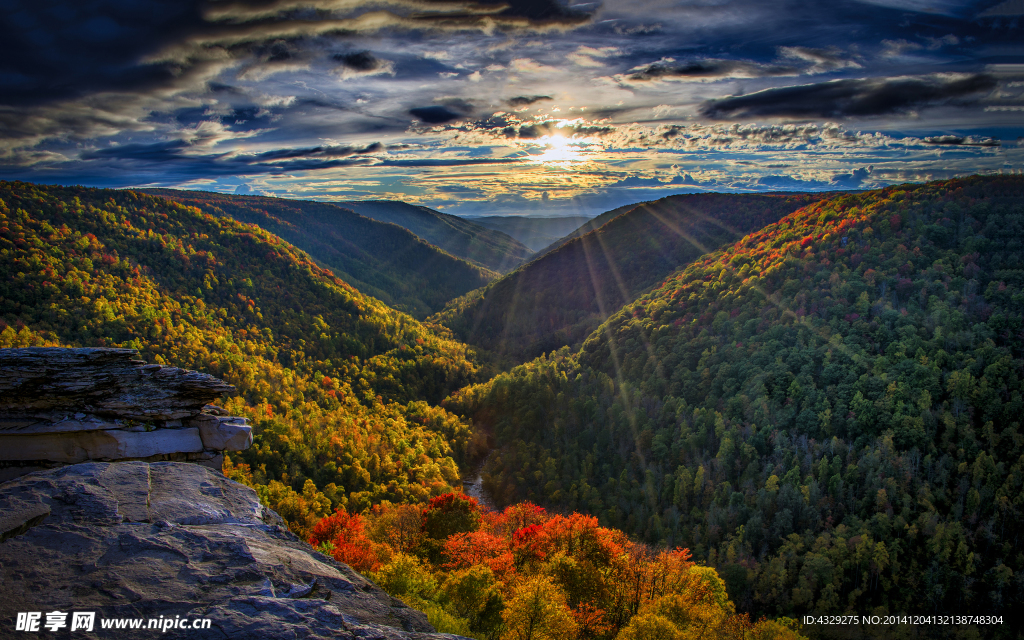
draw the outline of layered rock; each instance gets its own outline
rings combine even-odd
[[[141,421],[174,420],[199,414],[204,406],[225,394],[234,392],[234,387],[210,375],[178,368],[154,364],[135,359],[137,352],[133,349],[101,348],[21,348],[17,349],[0,349],[0,412],[7,414],[27,414],[71,412]]]
[[[223,395],[234,392],[234,387],[212,376],[188,370],[135,360],[136,350],[105,348],[27,348],[19,349],[0,349],[0,465],[0,481],[37,468],[95,460],[191,460],[219,467],[222,451],[246,449],[251,443],[251,429],[244,418],[225,416],[223,410],[209,404]]]
[[[200,465],[169,462],[89,462],[33,473],[0,485],[0,583],[5,597],[0,598],[0,636],[14,633],[18,612],[96,612],[95,633],[74,632],[75,637],[109,637],[100,631],[100,619],[124,618],[210,620],[211,628],[202,632],[169,630],[160,637],[182,636],[237,639],[276,638],[452,639],[457,637],[433,632],[423,615],[391,597],[347,567],[317,552],[285,529],[278,515],[261,506],[254,491]]]

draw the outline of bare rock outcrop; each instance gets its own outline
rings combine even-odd
[[[133,358],[138,354],[134,349],[104,348],[39,348],[0,349],[0,412],[7,414],[50,412],[78,412],[100,416],[144,421],[180,419],[200,413],[203,407],[226,393],[234,392],[234,387],[210,375],[179,368],[147,363]]]
[[[234,387],[208,374],[141,361],[133,349],[99,348],[25,348],[0,350],[0,481],[31,470],[92,460],[174,460],[200,462],[218,468],[224,450],[245,450],[252,442],[251,428],[244,418],[223,415],[223,410],[209,404],[225,394],[234,393]]]
[[[103,620],[141,619],[144,629],[150,620],[209,620],[210,628],[202,631],[170,629],[160,637],[196,637],[240,640],[274,638],[351,638],[401,640],[453,639],[457,636],[435,634],[423,615],[388,595],[343,564],[317,552],[285,529],[279,516],[261,505],[254,491],[204,467],[184,462],[89,462],[28,474],[0,485],[0,637],[27,635],[14,632],[19,614],[56,612],[94,612],[94,632],[77,630],[71,635],[86,638],[114,637],[118,632],[102,629]]]

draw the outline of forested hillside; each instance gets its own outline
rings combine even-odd
[[[451,254],[501,273],[506,273],[531,257],[533,252],[517,240],[501,231],[481,225],[469,219],[439,212],[429,208],[396,201],[347,201],[335,203],[377,221],[394,223],[409,230],[421,238]]]
[[[392,307],[421,319],[439,310],[450,300],[485,284],[497,276],[496,272],[466,262],[422,240],[405,228],[368,218],[334,204],[258,196],[220,194],[211,192],[152,189],[145,192],[199,208],[206,212],[260,226],[310,254],[315,260],[331,269],[333,273],[365,294],[374,296]]]
[[[684,268],[621,310],[590,336],[577,354],[565,349],[461,392],[447,407],[474,419],[500,446],[486,468],[485,482],[501,505],[525,498],[556,509],[585,511],[646,540],[684,546],[719,569],[741,609],[770,615],[850,612],[1007,614],[1024,606],[1024,438],[1019,425],[1024,408],[1024,177],[974,177],[843,195],[808,206]]]
[[[470,437],[468,424],[436,405],[444,396],[473,379],[475,368],[467,359],[465,346],[358,291],[315,264],[309,256],[262,229],[161,198],[134,192],[0,182],[0,346],[124,346],[138,349],[145,360],[190,368],[216,375],[237,386],[240,394],[225,405],[232,414],[248,416],[254,424],[255,444],[226,468],[256,486],[262,498],[301,532],[338,505],[359,511],[382,501],[418,503],[456,487]]]
[[[225,473],[256,488],[262,500],[285,517],[290,528],[322,550],[368,574],[391,593],[424,610],[439,628],[480,638],[557,637],[587,639],[701,638],[799,639],[794,621],[754,620],[736,610],[716,572],[693,564],[684,549],[655,551],[583,515],[557,516],[529,504],[483,514],[473,500],[451,491],[459,478],[458,465],[475,454],[469,424],[436,403],[473,380],[475,372],[464,345],[361,293],[313,262],[308,255],[258,227],[158,197],[134,192],[0,182],[0,347],[44,345],[133,347],[147,360],[207,371],[237,386],[240,394],[223,402],[230,414],[249,416],[254,424],[254,446],[226,460]]]
[[[552,251],[574,239],[596,230],[611,220],[640,206],[649,204],[649,200],[644,202],[633,203],[619,207],[605,212],[592,219],[589,220],[582,224],[576,229],[553,242],[543,249],[537,251],[537,257],[543,255]]]
[[[599,229],[574,240],[484,287],[451,302],[432,319],[451,328],[461,340],[521,362],[566,345],[577,347],[602,321],[678,268],[709,251],[779,219],[806,204],[824,197],[811,194],[763,195],[698,194],[673,196],[639,206],[613,219]]]

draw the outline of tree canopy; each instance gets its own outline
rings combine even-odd
[[[1024,603],[1024,550],[1020,534],[1024,492],[1024,438],[1020,431],[1024,369],[1024,178],[978,177],[841,195],[807,206],[683,268],[611,317],[587,338],[578,352],[560,350],[458,393],[444,406],[477,422],[499,447],[485,469],[485,484],[501,505],[527,499],[553,508],[585,511],[646,541],[686,546],[720,571],[742,610],[775,615],[851,612],[1005,612]]]

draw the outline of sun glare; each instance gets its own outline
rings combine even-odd
[[[544,145],[544,152],[532,158],[534,163],[566,166],[574,162],[579,162],[583,161],[581,150],[582,142],[573,140],[560,135],[542,137],[539,142]]]

